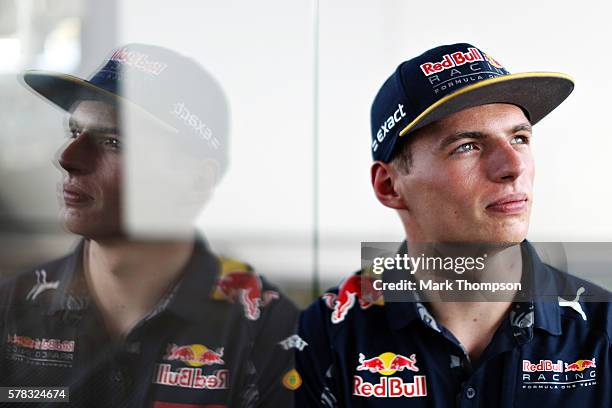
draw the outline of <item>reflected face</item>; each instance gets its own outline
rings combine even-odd
[[[58,160],[59,164],[64,171],[64,176],[61,193],[65,205],[62,212],[62,219],[66,228],[73,233],[92,239],[121,236],[121,202],[120,198],[122,165],[121,140],[119,135],[117,110],[111,105],[97,101],[80,101],[69,117],[70,140],[60,153]]]
[[[120,133],[118,122],[119,112],[116,107],[99,101],[80,101],[69,117],[70,140],[60,153],[58,161],[65,174],[61,194],[64,205],[62,216],[65,227],[71,232],[92,239],[132,236],[165,238],[191,236],[193,232],[194,220],[209,196],[216,176],[216,168],[185,138],[163,131],[152,122],[124,114],[122,123],[137,126],[122,126]],[[124,149],[127,145],[126,135],[130,136],[130,168],[126,166],[127,158]]]
[[[506,243],[522,241],[527,235],[531,209],[534,174],[534,162],[530,145],[531,127],[522,110],[516,106],[507,104],[490,104],[467,109],[448,116],[414,133],[412,144],[412,162],[408,174],[401,173],[396,180],[397,189],[407,208],[407,215],[404,219],[409,238],[416,242],[459,242]]]
[[[124,179],[124,218],[126,229],[130,236],[142,238],[180,238],[192,236],[196,219],[210,196],[215,182],[216,173],[216,163],[207,158],[200,141],[187,135],[167,131],[133,113],[122,111],[122,128],[126,149],[129,154],[125,156]]]

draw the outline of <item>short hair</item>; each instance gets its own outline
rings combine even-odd
[[[396,145],[389,162],[393,165],[403,173],[408,175],[413,160],[410,140],[405,140]]]

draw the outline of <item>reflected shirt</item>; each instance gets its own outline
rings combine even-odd
[[[293,392],[283,385],[283,377],[293,369],[293,353],[282,347],[282,341],[294,333],[298,310],[292,303],[244,263],[212,254],[202,240],[197,239],[191,257],[184,269],[180,282],[162,298],[155,308],[121,339],[110,337],[85,285],[82,267],[84,241],[68,256],[5,281],[0,288],[2,301],[0,386],[22,386],[69,387],[70,404],[58,403],[58,407],[150,407],[155,408],[204,407],[258,407],[271,405],[292,406]]]

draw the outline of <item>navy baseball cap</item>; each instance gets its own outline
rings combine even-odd
[[[134,107],[166,130],[188,137],[184,140],[195,141],[205,148],[205,156],[216,160],[222,174],[227,166],[229,123],[229,110],[226,97],[219,83],[196,61],[166,48],[145,44],[128,44],[113,51],[89,79],[83,79],[67,74],[34,70],[25,71],[22,78],[28,88],[68,113],[76,102],[83,100],[98,100],[128,108]]]
[[[372,154],[374,160],[389,162],[400,139],[419,129],[444,117],[467,108],[492,103],[507,103],[516,105],[522,108],[531,124],[535,124],[554,109],[569,96],[575,86],[571,77],[565,74],[553,72],[532,72],[511,74],[494,58],[480,49],[466,43],[439,46],[400,64],[395,71],[385,82],[377,93],[371,108]]]

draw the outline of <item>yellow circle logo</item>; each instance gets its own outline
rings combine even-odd
[[[194,367],[200,367],[204,365],[204,363],[200,361],[199,357],[203,355],[209,349],[205,346],[200,344],[192,344],[191,347],[191,351],[193,352],[193,356],[194,358],[189,360],[183,361],[188,365]]]
[[[295,369],[291,370],[285,374],[282,380],[283,385],[288,389],[293,391],[297,389],[301,386],[302,382],[301,376],[299,374]]]
[[[382,354],[379,357],[383,362],[386,369],[382,370],[379,371],[380,374],[388,376],[394,374],[397,370],[389,368],[391,367],[391,363],[394,359],[396,356],[396,354],[391,352],[386,352]]]

